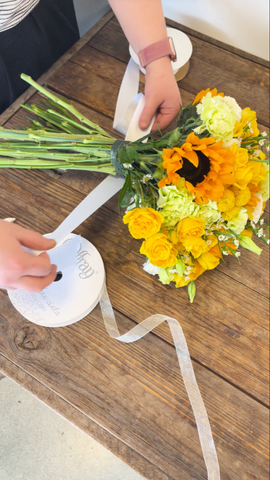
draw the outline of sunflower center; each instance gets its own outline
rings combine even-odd
[[[176,172],[187,181],[191,183],[195,187],[199,183],[201,183],[210,170],[210,162],[209,158],[205,155],[200,151],[196,151],[199,160],[198,167],[196,167],[187,159],[183,157],[183,164],[181,169]]]

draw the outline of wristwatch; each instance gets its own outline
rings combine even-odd
[[[177,59],[176,53],[173,41],[171,37],[167,37],[160,41],[154,43],[145,48],[139,52],[138,56],[140,63],[141,67],[145,68],[148,64],[160,58],[168,55],[174,63]]]

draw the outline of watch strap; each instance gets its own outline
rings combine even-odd
[[[171,37],[167,37],[164,39],[159,41],[152,44],[148,46],[144,49],[140,51],[138,55],[141,67],[145,68],[148,64],[160,58],[165,56],[169,56],[172,61],[176,61],[176,54],[174,45]]]

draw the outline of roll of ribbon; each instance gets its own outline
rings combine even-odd
[[[177,81],[183,78],[187,74],[189,67],[189,60],[192,54],[192,44],[188,36],[184,33],[176,29],[167,26],[167,35],[173,39],[174,44],[177,56],[176,62],[172,62],[172,67]],[[140,66],[139,58],[130,45],[129,49],[131,57],[138,66],[140,71],[143,75],[140,76],[140,81],[144,81],[145,69]]]

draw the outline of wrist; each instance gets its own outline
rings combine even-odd
[[[161,40],[151,44],[139,52],[138,56],[141,67],[146,68],[150,64],[157,60],[165,57],[170,59],[170,61],[176,61],[177,57],[172,37],[166,37]]]
[[[162,74],[168,73],[173,74],[173,70],[170,58],[169,56],[165,56],[167,57],[162,57],[153,61],[146,66],[145,68],[146,74],[154,72],[157,74],[157,73]]]

